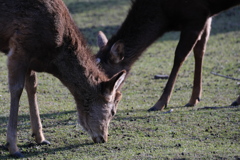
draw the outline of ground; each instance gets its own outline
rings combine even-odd
[[[39,73],[38,100],[45,135],[52,145],[42,146],[36,145],[31,135],[28,106],[27,97],[24,91],[20,104],[18,131],[18,144],[27,159],[143,159],[239,159],[240,142],[240,107],[228,107],[237,97],[239,93],[240,82],[213,75],[212,72],[240,79],[240,25],[239,21],[240,7],[236,7],[215,17],[213,21],[211,36],[207,48],[203,70],[203,95],[200,103],[194,107],[184,107],[190,97],[192,87],[194,63],[192,54],[190,54],[180,71],[169,105],[163,112],[146,112],[158,99],[167,81],[153,78],[155,74],[169,75],[172,66],[174,53],[179,37],[179,32],[172,32],[164,35],[146,50],[138,62],[134,65],[128,78],[123,88],[123,98],[119,105],[117,114],[110,124],[109,133],[109,141],[104,144],[94,144],[89,136],[81,128],[77,123],[76,111],[74,101],[68,90],[55,78],[49,74]],[[96,37],[99,30],[104,31],[109,37],[116,32],[126,15],[130,4],[129,0],[64,0],[74,19],[86,38],[94,54],[98,51]],[[11,159],[8,152],[3,147],[6,141],[6,130],[9,111],[9,97],[7,77],[6,56],[0,54],[0,146],[0,159]],[[204,107],[219,107],[216,109],[208,109]],[[172,113],[164,113],[172,109]]]

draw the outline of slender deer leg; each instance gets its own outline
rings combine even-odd
[[[202,89],[202,66],[204,54],[206,50],[206,44],[209,38],[211,27],[211,23],[212,19],[210,18],[209,18],[206,24],[205,28],[203,32],[200,40],[198,41],[197,42],[193,50],[194,50],[195,66],[194,79],[193,86],[192,95],[189,101],[185,106],[194,106],[200,101]]]
[[[50,144],[50,142],[46,141],[42,131],[42,126],[40,117],[39,112],[37,101],[37,94],[36,96],[37,88],[37,79],[36,74],[34,71],[30,71],[26,74],[25,83],[25,88],[27,92],[29,103],[30,111],[30,115],[32,131],[33,135],[35,138],[36,143],[41,144]]]
[[[178,72],[181,66],[185,59],[196,43],[196,42],[204,27],[205,22],[201,23],[190,24],[183,29],[181,33],[180,40],[178,44],[177,48],[175,52],[174,64],[167,83],[165,87],[164,91],[162,95],[156,104],[151,108],[147,111],[152,111],[163,110],[169,101],[171,96],[172,90],[174,86]]]
[[[240,94],[236,101],[235,101],[230,105],[232,106],[236,106],[240,105]]]
[[[8,71],[9,87],[11,99],[10,108],[10,112],[8,125],[7,132],[7,146],[10,152],[13,156],[19,157],[23,157],[23,156],[19,151],[18,147],[17,146],[17,124],[18,118],[19,102],[24,86],[26,70],[26,65],[24,64],[24,60],[18,58],[17,56],[17,52],[15,52],[12,48],[9,53],[8,60]]]

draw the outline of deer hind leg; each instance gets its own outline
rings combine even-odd
[[[27,65],[24,60],[19,53],[21,51],[17,50],[11,49],[8,55],[8,71],[9,87],[11,99],[10,106],[10,112],[8,124],[7,133],[7,146],[11,155],[18,157],[22,157],[23,156],[19,151],[18,147],[17,146],[17,123],[18,119],[19,101],[24,87],[25,77]]]
[[[35,72],[30,70],[30,71],[27,72],[25,80],[25,88],[27,92],[29,104],[30,114],[31,124],[32,130],[32,134],[35,138],[36,143],[39,144],[50,144],[50,142],[46,141],[44,136],[43,134],[41,121],[40,117],[39,112],[37,101],[37,94],[36,96],[37,88],[37,77]]]
[[[185,106],[194,106],[200,101],[202,89],[202,66],[204,54],[206,50],[206,44],[209,38],[211,27],[211,23],[212,19],[210,17],[207,22],[203,32],[201,36],[200,40],[198,40],[193,50],[194,51],[195,65],[194,80],[193,84],[193,88],[191,97],[189,101]]]
[[[172,90],[174,86],[178,72],[181,66],[185,59],[192,49],[194,45],[195,45],[200,34],[201,34],[205,24],[205,21],[202,23],[199,21],[194,23],[186,25],[184,28],[181,32],[180,40],[178,44],[177,48],[175,52],[174,64],[167,83],[164,89],[163,93],[160,98],[154,106],[147,111],[152,111],[163,110],[165,106],[167,106],[171,96]]]

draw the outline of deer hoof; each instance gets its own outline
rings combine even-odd
[[[154,107],[150,107],[152,108],[148,109],[148,112],[155,111],[156,111],[160,110]]]
[[[45,140],[43,141],[38,145],[50,145],[51,143],[49,141]]]
[[[194,107],[195,105],[188,103],[184,106],[187,107]]]
[[[164,110],[164,108],[167,108],[167,103],[165,103],[165,104],[160,102],[159,100],[155,105],[148,110],[149,112],[152,111],[157,111],[162,110],[160,111]],[[164,104],[164,105],[163,106],[163,104]],[[165,106],[166,107],[164,107],[164,106]]]
[[[16,153],[12,154],[13,157],[18,158],[23,158],[25,156],[20,152],[14,152]]]
[[[240,105],[237,101],[235,101],[230,105],[232,106],[236,106]]]

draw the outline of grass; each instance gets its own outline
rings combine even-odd
[[[21,97],[18,130],[18,144],[27,159],[146,159],[240,159],[240,153],[240,108],[227,108],[237,97],[239,93],[239,82],[216,76],[210,73],[214,72],[240,79],[240,25],[239,21],[240,7],[236,7],[217,16],[213,19],[212,31],[204,61],[203,74],[203,94],[201,103],[191,108],[183,107],[189,100],[192,87],[194,63],[192,53],[187,59],[180,71],[169,106],[165,111],[175,109],[170,115],[163,112],[146,112],[158,99],[167,80],[154,80],[154,74],[169,74],[172,66],[175,48],[178,42],[179,33],[175,32],[167,33],[146,50],[138,62],[134,65],[123,89],[123,98],[120,103],[116,117],[112,121],[110,125],[109,141],[104,144],[94,144],[89,136],[77,124],[77,119],[74,101],[68,90],[55,78],[49,74],[39,73],[38,98],[45,136],[52,144],[48,146],[37,146],[31,135],[27,97],[25,91]],[[71,12],[74,19],[81,29],[94,53],[97,53],[96,36],[98,31],[103,30],[109,37],[114,34],[125,17],[130,4],[129,0],[65,0],[66,4]],[[9,105],[10,99],[7,84],[6,56],[1,53],[0,58],[0,129],[0,145],[4,145],[6,141],[6,129],[9,111]],[[7,151],[0,147],[0,159],[12,159]],[[200,109],[206,107],[219,107],[219,109]]]

